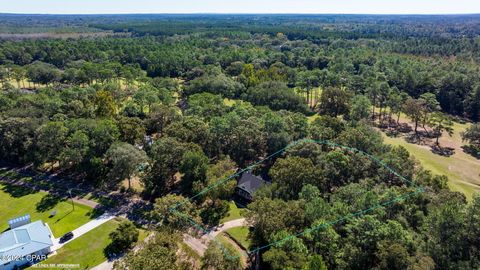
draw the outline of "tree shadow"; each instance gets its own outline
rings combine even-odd
[[[121,251],[118,246],[112,242],[113,243],[108,244],[108,246],[104,248],[103,252],[105,257],[110,261],[114,260],[118,258],[122,257],[125,252]]]
[[[147,203],[142,201],[138,201],[134,203],[129,205],[128,209],[129,210],[125,209],[121,212],[123,212],[126,214],[127,218],[139,225],[144,225],[149,223],[151,216],[151,214],[150,214],[153,209],[153,205]]]
[[[65,199],[55,195],[53,195],[49,193],[43,197],[42,198],[36,205],[36,210],[40,212],[44,212],[51,209],[56,206],[59,202],[64,201]]]
[[[7,193],[11,196],[15,198],[17,198],[25,196],[31,194],[37,193],[38,192],[33,189],[21,185],[17,185],[6,183],[4,183],[3,185],[2,191],[6,192]]]
[[[405,137],[405,141],[409,142],[408,143],[420,145],[425,145],[427,142],[426,138],[421,135],[421,133],[416,133],[418,134],[412,134],[408,136]]]
[[[102,196],[96,197],[97,200],[100,205],[102,205],[107,208],[114,208],[119,206],[126,202],[125,199],[126,199],[124,195],[123,194],[122,194],[115,195],[111,195],[108,197]]]
[[[400,132],[399,131],[395,129],[390,129],[392,130],[386,130],[385,133],[388,137],[395,138],[399,137],[400,136]]]
[[[413,129],[409,124],[405,123],[402,123],[398,124],[395,128],[398,132],[403,133],[409,133],[413,131]]]
[[[87,213],[86,215],[93,219],[98,217],[105,213],[105,209],[102,209],[104,208],[96,206],[98,207],[96,207]]]
[[[454,154],[455,153],[455,149],[450,147],[442,147],[439,145],[433,145],[431,148],[431,152],[435,154],[443,156],[448,157]]]
[[[471,145],[463,145],[462,148],[464,152],[476,158],[476,159],[480,159],[480,149],[477,148]]]

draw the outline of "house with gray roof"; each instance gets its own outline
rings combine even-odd
[[[50,253],[50,249],[53,245],[52,238],[52,233],[48,225],[40,220],[16,227],[9,223],[12,228],[0,234],[0,270],[11,270],[23,266],[37,262],[46,258],[47,254]]]
[[[260,178],[262,177],[254,175],[250,172],[245,172],[238,181],[235,190],[235,194],[247,202],[251,202],[253,200],[253,196],[256,190],[257,190],[261,187],[270,183]]]

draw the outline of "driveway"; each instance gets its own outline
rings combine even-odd
[[[194,250],[202,257],[207,248],[208,243],[213,239],[219,234],[231,228],[245,226],[247,226],[245,218],[241,218],[227,222],[221,224],[212,230],[207,234],[203,235],[200,239],[193,237],[187,234],[184,234],[183,241],[190,247]]]
[[[113,267],[114,261],[106,261],[90,269],[93,270],[109,270],[113,269]]]
[[[218,234],[227,230],[231,228],[245,226],[247,226],[245,218],[241,218],[239,219],[238,219],[226,222],[222,224],[221,224],[207,234],[202,236],[202,238],[207,238],[211,239],[215,238]]]
[[[51,250],[53,252],[59,249],[64,245],[69,242],[73,240],[90,231],[116,217],[110,213],[106,213],[90,221],[76,229],[72,231],[73,235],[74,235],[73,238],[63,243],[59,242],[61,236],[57,238],[52,239],[53,243],[53,247],[52,245]]]

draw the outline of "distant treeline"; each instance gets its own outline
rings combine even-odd
[[[120,19],[116,17],[109,17],[101,23],[91,23],[90,27],[119,31],[128,31],[143,35],[147,34],[156,35],[189,34],[195,32],[203,32],[246,31],[252,33],[262,33],[275,34],[279,32],[286,34],[290,38],[346,38],[350,39],[371,38],[444,37],[477,37],[480,33],[479,15],[464,15],[424,16],[416,15],[406,16],[366,15],[142,15],[130,15]]]

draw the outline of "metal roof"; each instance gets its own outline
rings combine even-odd
[[[16,257],[25,256],[47,248],[53,245],[51,238],[51,230],[40,220],[7,231],[1,234],[0,235],[0,265],[7,263]]]
[[[30,220],[30,216],[31,215],[27,214],[26,215],[12,219],[9,220],[8,223],[10,226],[16,223],[25,221],[29,221]]]

